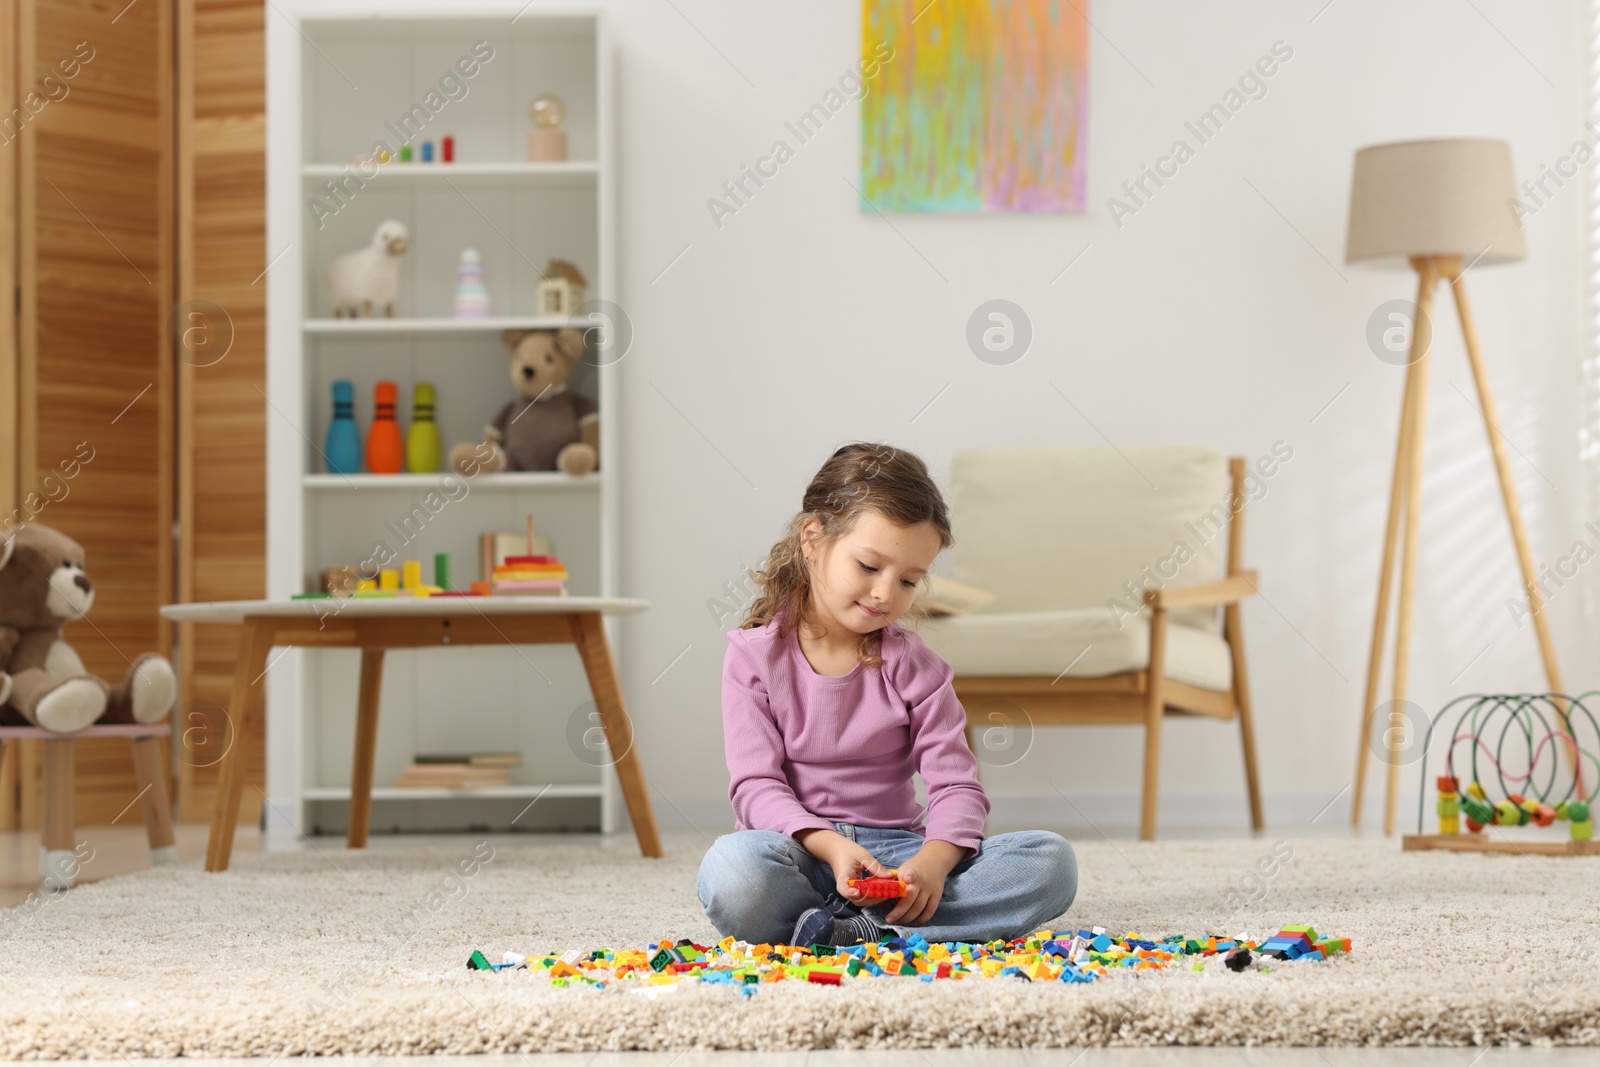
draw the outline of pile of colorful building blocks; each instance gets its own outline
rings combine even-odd
[[[472,952],[467,968],[480,971],[547,970],[551,985],[632,988],[641,991],[688,982],[734,985],[751,994],[762,984],[787,980],[839,986],[847,978],[914,977],[924,982],[946,979],[1019,977],[1031,981],[1088,982],[1113,973],[1174,969],[1192,961],[1192,970],[1206,970],[1205,957],[1219,957],[1229,971],[1242,971],[1252,963],[1251,951],[1278,959],[1324,960],[1332,954],[1351,951],[1349,939],[1319,937],[1311,926],[1289,926],[1259,944],[1243,936],[1193,939],[1175,935],[1152,941],[1132,932],[1117,939],[1098,926],[1075,933],[1040,930],[1028,937],[986,943],[928,942],[919,935],[851,946],[750,944],[728,936],[713,946],[665,940],[644,949],[569,951],[529,957],[508,950],[500,963],[492,963],[481,951]]]

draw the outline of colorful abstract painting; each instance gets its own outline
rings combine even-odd
[[[866,94],[862,101],[862,210],[960,212],[1081,212],[1085,201],[1087,0],[862,0],[862,54]]]

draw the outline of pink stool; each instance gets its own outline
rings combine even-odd
[[[71,743],[80,738],[121,737],[130,738],[136,782],[154,865],[177,862],[170,796],[162,765],[161,745],[171,737],[171,722],[148,724],[95,725],[73,734],[60,734],[34,727],[0,726],[0,767],[6,766],[5,742],[26,739],[44,739],[42,820],[41,824],[40,877],[46,888],[68,888],[76,878],[74,807],[74,755]]]

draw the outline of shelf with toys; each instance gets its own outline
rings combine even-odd
[[[302,167],[302,177],[313,184],[307,195],[315,194],[317,186],[326,181],[350,180],[349,192],[360,191],[355,180],[385,182],[391,179],[403,182],[451,181],[460,180],[481,184],[500,182],[591,185],[600,173],[597,162],[581,160],[539,161],[426,162],[393,160],[375,167],[369,161],[363,169],[350,163],[312,163]]]
[[[353,474],[307,474],[301,481],[307,490],[386,490],[400,492],[415,492],[440,486],[440,475],[403,473],[379,475],[357,473]],[[597,471],[577,480],[562,472],[501,472],[474,482],[473,488],[498,492],[545,489],[550,490],[576,489],[597,490],[602,479],[601,473]]]
[[[572,325],[570,317],[503,316],[476,318],[413,317],[401,318],[322,318],[305,320],[302,329],[307,336],[324,335],[339,337],[352,337],[364,335],[429,334],[452,335],[498,333],[509,330],[557,329]]]
[[[441,555],[461,595],[519,554],[559,560],[561,594],[618,596],[617,391],[620,358],[597,349],[593,306],[615,306],[615,182],[612,54],[602,11],[525,9],[525,1],[482,0],[467,14],[446,14],[426,0],[278,0],[284,18],[269,19],[268,244],[282,251],[269,272],[269,596],[320,597],[329,570],[369,564],[398,588],[366,588],[355,595],[417,595]],[[521,753],[509,785],[472,789],[378,788],[380,830],[618,828],[621,809],[615,773],[582,746],[547,744],[552,733],[582,734],[590,695],[581,663],[570,648],[535,645],[388,652],[375,772],[378,782],[391,782],[417,751],[478,749]],[[343,650],[295,649],[274,660],[267,682],[267,829],[340,833],[349,793],[357,674],[342,665]],[[610,618],[607,636],[618,659],[626,653]],[[519,536],[532,512],[540,537]]]
[[[490,787],[468,788],[445,788],[374,786],[371,793],[373,801],[403,801],[445,799],[487,799],[588,798],[600,796],[602,787],[597,784],[546,783]],[[316,801],[348,801],[350,794],[349,786],[311,788],[302,793],[305,799]]]

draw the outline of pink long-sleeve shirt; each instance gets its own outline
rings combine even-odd
[[[891,623],[883,632],[881,669],[858,664],[842,677],[819,676],[803,655],[795,631],[780,640],[776,623],[729,632],[724,665],[722,699],[729,792],[738,830],[767,828],[790,836],[810,828],[832,828],[833,821],[910,830],[976,852],[991,805],[977,777],[976,760],[964,737],[965,713],[952,688],[953,669],[913,632]],[[927,788],[927,808],[916,802],[912,771],[920,773]]]

